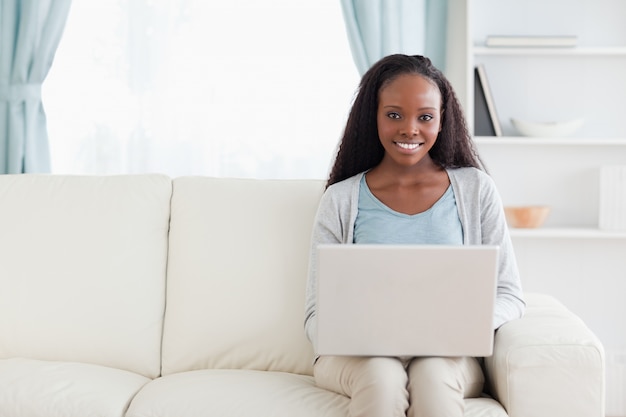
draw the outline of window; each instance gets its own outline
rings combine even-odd
[[[359,78],[350,53],[339,2],[335,0],[298,1],[288,0],[236,0],[225,2],[198,0],[120,0],[101,2],[74,0],[62,40],[43,90],[43,101],[47,113],[53,173],[102,174],[157,172],[172,176],[191,175],[260,178],[326,178]]]

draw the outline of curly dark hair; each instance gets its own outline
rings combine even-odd
[[[440,89],[443,111],[442,128],[433,147],[429,153],[434,162],[444,168],[473,167],[484,169],[470,137],[463,112],[457,97],[450,83],[440,70],[435,67],[429,58],[417,55],[413,56],[395,54],[383,58],[373,65],[363,76],[353,103],[326,187],[374,167],[380,163],[384,155],[384,150],[378,137],[377,116],[380,90],[401,75],[408,74],[420,75],[433,82]]]

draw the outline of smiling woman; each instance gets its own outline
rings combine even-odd
[[[43,101],[47,110],[53,173],[118,173],[159,172],[171,175],[201,175],[261,178],[324,178],[329,170],[328,163],[335,151],[359,77],[351,56],[339,3],[334,0],[320,0],[305,3],[287,0],[212,2],[201,0],[150,0],[94,2],[87,0],[74,0],[65,32],[43,91]]]

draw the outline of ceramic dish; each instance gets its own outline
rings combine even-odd
[[[542,226],[550,212],[550,206],[506,206],[504,209],[507,222],[511,228],[536,228]]]
[[[581,128],[584,122],[583,118],[559,122],[534,122],[511,118],[511,121],[513,125],[522,135],[532,137],[566,137],[572,135]]]

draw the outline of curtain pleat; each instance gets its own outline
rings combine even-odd
[[[346,29],[354,61],[360,74],[364,74],[371,65],[383,57],[395,53],[402,53],[412,55],[418,54],[428,56],[439,69],[445,70],[446,25],[447,21],[447,0],[341,0]]]
[[[0,0],[0,174],[33,173],[43,173],[50,172],[50,158],[45,114],[41,98],[41,86],[49,71],[68,16],[71,0]]]

